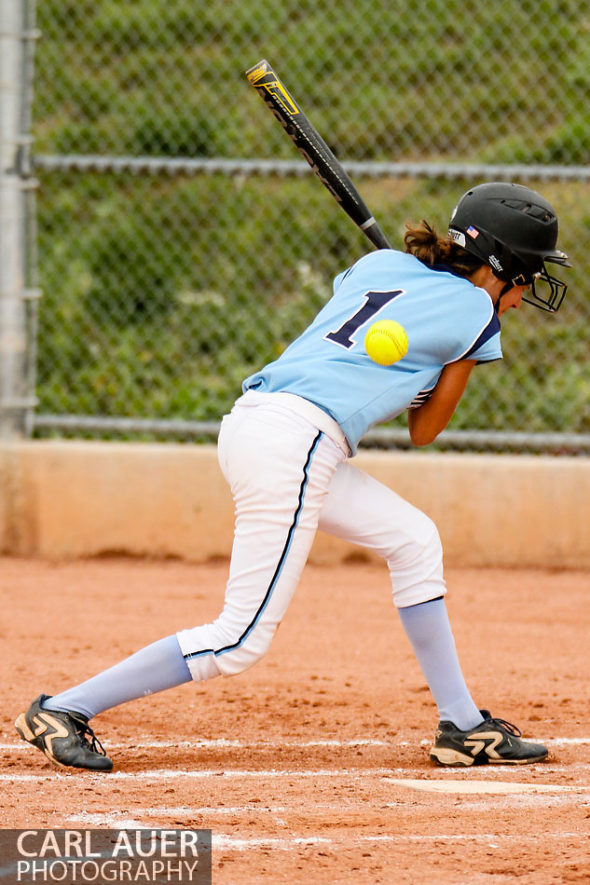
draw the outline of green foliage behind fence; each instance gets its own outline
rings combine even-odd
[[[270,59],[339,156],[348,160],[587,164],[588,12],[581,0],[450,4],[437,0],[406,4],[346,0],[332,4],[246,0],[197,4],[184,0],[98,1],[46,0],[37,7],[42,38],[37,49],[34,117],[35,155],[101,154],[169,157],[298,159],[293,147],[244,78],[243,71],[264,56]],[[144,175],[42,171],[38,202],[41,303],[37,391],[40,413],[215,419],[231,406],[244,376],[278,354],[329,297],[332,278],[370,247],[313,176]],[[532,183],[555,203],[562,221],[561,241],[576,265],[567,275],[572,289],[556,318],[527,306],[504,321],[504,362],[479,369],[453,422],[454,429],[590,431],[587,327],[590,316],[587,241],[590,230],[589,185],[574,182]],[[473,181],[362,178],[357,183],[391,239],[400,244],[404,221],[426,217],[443,228],[457,198]]]

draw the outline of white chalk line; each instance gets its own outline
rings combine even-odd
[[[483,843],[493,847],[499,847],[502,843],[506,844],[538,842],[538,834],[529,835],[517,834],[447,834],[441,833],[424,835],[408,834],[391,835],[385,834],[372,834],[353,836],[348,833],[340,837],[324,837],[315,835],[291,837],[255,837],[247,839],[235,837],[228,834],[213,834],[212,838],[213,848],[238,851],[243,851],[255,848],[274,848],[280,850],[294,850],[315,845],[333,846],[342,849],[354,844],[385,843],[403,845],[425,843]],[[586,833],[565,832],[544,833],[542,839],[584,841],[588,838]]]
[[[457,778],[457,770],[453,768],[443,769],[436,769],[436,778],[424,777],[424,770],[413,768],[357,768],[335,769],[224,769],[216,768],[191,770],[177,769],[149,769],[135,772],[119,771],[107,773],[99,772],[63,770],[53,772],[27,773],[0,773],[0,781],[13,783],[62,781],[82,776],[106,784],[115,781],[201,780],[264,779],[299,778],[356,779],[378,778],[385,782],[394,780],[394,775],[401,775],[405,781],[411,773],[421,776],[420,783],[441,783],[445,780]],[[590,765],[584,763],[567,766],[552,767],[545,762],[534,766],[534,770],[549,774],[562,771],[572,773],[589,769]],[[488,783],[500,782],[512,783],[508,781],[495,780],[500,770],[495,766],[484,771],[477,770],[479,777],[489,775]],[[590,786],[584,785],[555,785],[554,790],[589,790]],[[469,784],[469,776],[464,780],[457,782]],[[506,769],[502,767],[502,774],[506,774]]]
[[[121,750],[182,749],[186,748],[201,749],[263,749],[271,750],[289,748],[296,749],[319,748],[331,748],[342,749],[364,747],[383,747],[390,748],[414,746],[415,742],[404,740],[355,739],[345,740],[332,739],[300,741],[296,740],[265,740],[249,741],[221,739],[202,739],[171,741],[150,741],[108,742],[109,749]],[[560,737],[551,739],[532,738],[549,746],[579,746],[590,745],[590,737],[573,738]],[[24,741],[12,741],[8,742],[0,742],[0,750],[12,752],[24,749]],[[422,746],[430,745],[431,740],[423,739],[418,742]]]
[[[188,806],[166,807],[151,807],[134,809],[133,814],[138,818],[181,817],[210,816],[236,816],[254,813],[272,815],[289,813],[294,810],[282,805],[265,806],[258,803],[236,806],[212,806],[192,807]],[[67,816],[67,820],[76,823],[101,824],[105,821],[105,814],[83,812]],[[314,803],[314,809],[331,810],[342,809],[342,805],[333,803]],[[106,815],[110,821],[122,816],[117,812],[112,812]]]
[[[99,774],[84,771],[83,776],[98,779],[106,783],[115,780],[154,780],[203,779],[266,778],[270,779],[287,777],[304,778],[326,777],[331,778],[338,777],[342,778],[379,777],[392,773],[390,768],[371,769],[280,770],[274,769],[266,770],[218,769],[192,770],[162,769],[127,772],[118,771]],[[48,781],[80,776],[80,772],[68,772],[32,774],[0,774],[0,782]]]
[[[399,746],[411,746],[409,741],[395,743],[376,739],[361,739],[341,740],[333,739],[298,741],[281,740],[266,740],[250,741],[221,739],[203,739],[197,738],[193,740],[141,741],[131,740],[127,742],[108,742],[109,749],[128,749],[133,750],[190,748],[203,749],[266,749],[271,750],[289,748],[299,749],[312,748],[354,748],[366,746],[380,747]],[[0,749],[9,751],[23,747],[23,741],[0,743]]]
[[[485,834],[452,834],[440,833],[424,835],[412,834],[363,834],[353,835],[348,829],[345,835],[327,837],[315,834],[285,837],[265,836],[244,838],[222,833],[213,833],[212,840],[214,850],[245,851],[257,848],[269,848],[288,851],[319,845],[341,848],[353,845],[385,843],[403,845],[425,843],[483,843],[493,847],[499,847],[501,843],[515,843],[536,842],[539,834],[527,835],[518,833],[506,834],[489,833]],[[143,828],[141,821],[112,813],[105,815],[83,815],[72,816],[67,819],[72,822],[112,828]],[[586,833],[564,831],[543,834],[543,839],[584,841],[588,838]]]

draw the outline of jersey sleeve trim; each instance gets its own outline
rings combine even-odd
[[[460,360],[468,359],[474,354],[490,339],[499,333],[501,328],[498,316],[492,305],[492,313],[488,322],[478,336],[468,348],[457,358],[453,362]],[[490,361],[501,358],[501,353],[496,356],[491,357]],[[487,360],[481,360],[482,362]]]

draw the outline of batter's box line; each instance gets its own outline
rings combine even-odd
[[[202,739],[174,741],[150,741],[108,742],[109,749],[147,750],[156,749],[264,749],[268,750],[290,748],[296,749],[319,748],[335,748],[340,749],[366,747],[394,748],[415,746],[415,742],[394,739],[387,741],[377,739],[363,738],[344,740],[333,739],[300,741],[267,740],[255,741],[220,739]],[[577,746],[590,745],[590,737],[572,738],[559,737],[547,739],[539,738],[534,739],[550,746]],[[23,742],[12,741],[0,743],[0,749],[9,752],[25,748]],[[429,746],[432,740],[422,739],[419,746]]]
[[[437,842],[445,842],[449,844],[456,842],[471,843],[476,842],[488,845],[492,848],[499,848],[502,843],[514,844],[537,843],[539,839],[538,834],[526,836],[516,833],[481,833],[475,834],[459,833],[455,834],[441,833],[432,833],[426,836],[414,835],[390,835],[380,834],[360,836],[345,835],[338,838],[322,836],[300,836],[286,837],[274,836],[266,837],[262,836],[244,839],[222,833],[213,834],[213,848],[218,850],[235,851],[247,851],[253,848],[275,848],[280,850],[293,851],[309,845],[331,845],[337,848],[353,844],[386,843],[401,845],[408,844],[412,845]],[[547,833],[550,839],[562,841],[566,839],[577,842],[588,839],[587,833],[572,833],[567,831],[560,833]]]
[[[157,780],[202,779],[215,778],[219,779],[260,778],[272,779],[286,777],[297,777],[306,778],[323,777],[330,778],[339,777],[343,778],[380,777],[392,773],[392,768],[381,768],[377,769],[347,769],[343,770],[325,769],[284,770],[280,769],[259,770],[225,769],[199,769],[190,771],[177,769],[160,769],[131,772],[120,771],[98,774],[88,771],[84,772],[83,777],[106,783],[115,780]],[[81,772],[57,772],[49,774],[0,774],[0,782],[24,782],[38,780],[48,781],[74,777],[80,777]]]
[[[133,809],[133,814],[138,818],[148,818],[207,815],[225,816],[256,813],[269,815],[290,813],[294,810],[282,805],[261,805],[257,803],[232,806],[209,806],[195,807],[187,806],[159,807],[155,806]],[[68,821],[74,823],[104,825],[105,815],[98,813],[82,812],[80,813],[66,816]],[[325,810],[342,809],[342,804],[326,803],[314,803],[314,809],[321,809]],[[120,817],[120,813],[114,812],[107,816],[113,819]]]
[[[412,844],[442,842],[450,843],[457,842],[475,842],[487,844],[491,847],[499,847],[499,843],[538,843],[538,834],[524,835],[516,833],[506,834],[487,833],[481,834],[447,834],[441,833],[424,835],[412,834],[370,834],[353,836],[348,833],[340,837],[323,837],[318,835],[285,837],[254,837],[247,839],[233,836],[229,834],[213,834],[213,848],[239,851],[259,847],[264,847],[290,850],[299,849],[307,844],[311,846],[319,844],[331,845],[338,847],[368,843]],[[566,831],[543,834],[543,839],[548,838],[561,841],[568,839],[574,841],[587,840],[587,834]]]
[[[410,834],[379,834],[351,835],[349,831],[340,837],[327,837],[314,834],[285,837],[264,836],[244,838],[222,833],[214,833],[212,839],[213,849],[219,851],[247,851],[258,848],[265,848],[290,851],[319,845],[339,848],[352,845],[385,843],[398,845],[428,843],[481,843],[497,848],[503,843],[513,844],[534,843],[538,842],[538,834],[524,835],[516,833],[506,834],[489,833],[481,834],[450,834],[440,833],[424,835]],[[587,840],[587,834],[564,831],[543,834],[544,840],[574,841]],[[121,821],[121,826],[138,825],[135,821],[127,820]],[[115,825],[111,816],[104,818],[104,824],[110,826]]]
[[[318,748],[354,749],[360,747],[377,747],[412,746],[410,741],[386,741],[378,739],[353,739],[349,740],[325,739],[313,739],[304,741],[270,740],[249,741],[220,738],[218,739],[207,739],[154,741],[146,740],[139,741],[131,739],[127,742],[108,742],[109,749],[184,749],[188,748],[205,749],[266,749],[271,750],[289,748],[297,749]],[[0,744],[0,749],[9,751],[25,747],[23,742],[13,741]]]
[[[252,779],[267,780],[286,778],[346,779],[353,780],[376,778],[386,781],[398,774],[403,781],[409,774],[417,774],[424,783],[435,780],[440,783],[440,778],[457,777],[457,771],[453,769],[436,769],[436,778],[431,777],[427,770],[414,768],[386,768],[321,769],[197,769],[193,770],[177,769],[148,769],[134,772],[126,771],[117,771],[106,774],[102,773],[72,771],[30,774],[18,773],[0,773],[0,782],[9,783],[24,783],[34,781],[44,782],[57,781],[83,777],[105,785],[114,781],[144,781],[205,780],[209,779],[226,780]],[[538,773],[550,774],[560,770],[573,774],[590,768],[590,764],[578,763],[564,767],[553,767],[544,762],[528,768]],[[497,767],[492,766],[486,771],[478,772],[478,776],[487,776],[490,783],[498,777],[499,771]],[[579,785],[573,789],[587,790],[589,786]],[[462,782],[468,783],[470,778],[468,771]],[[502,776],[506,775],[506,769],[502,766]]]

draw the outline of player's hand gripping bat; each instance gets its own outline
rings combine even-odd
[[[326,187],[344,210],[376,247],[380,249],[392,248],[349,177],[330,149],[299,107],[266,60],[262,60],[245,73],[249,82],[258,92],[284,128],[300,152]]]

